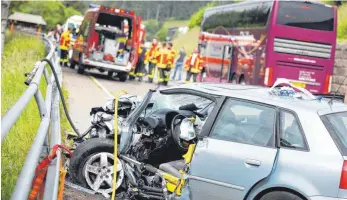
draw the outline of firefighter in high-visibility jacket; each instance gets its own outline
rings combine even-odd
[[[155,75],[155,70],[157,62],[157,57],[159,49],[158,41],[155,37],[152,42],[151,47],[146,51],[145,58],[145,64],[148,64],[148,82],[152,83]]]
[[[70,27],[68,27],[68,30],[63,32],[61,35],[60,40],[60,48],[61,52],[60,57],[60,65],[63,66],[68,66],[68,52],[70,48],[71,36],[70,37],[72,28]]]
[[[147,50],[144,45],[144,41],[142,41],[142,43],[138,51],[138,56],[139,54],[138,60],[136,64],[136,68],[132,71],[129,74],[129,76],[130,80],[134,80],[137,76],[139,78],[139,82],[140,80],[141,82],[144,75],[145,65],[144,63],[145,59],[145,55]]]
[[[170,41],[168,44],[168,48],[171,54],[170,55],[171,59],[170,60],[170,64],[171,70],[174,66],[176,56],[177,58],[177,53],[173,47],[173,45]]]
[[[158,69],[158,83],[161,84],[166,85],[168,84],[170,69],[171,71],[170,64],[171,54],[170,50],[166,47],[166,43],[163,43],[161,48],[160,49],[157,53],[157,65],[156,65]]]
[[[196,82],[197,80],[197,75],[201,72],[203,64],[203,60],[199,53],[197,48],[196,48],[193,53],[189,56],[185,63],[185,70],[187,71],[185,83],[189,83],[191,78],[192,75],[193,77],[193,82]]]

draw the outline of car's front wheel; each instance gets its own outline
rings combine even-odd
[[[260,200],[303,200],[302,198],[295,194],[285,191],[273,191],[275,192],[270,192],[261,197]]]
[[[73,153],[70,163],[70,172],[72,181],[81,185],[84,187],[88,187],[96,192],[101,194],[108,195],[112,192],[112,188],[114,168],[114,157],[113,153],[114,147],[114,141],[110,139],[94,138],[86,141],[77,146]],[[117,180],[116,187],[117,191],[124,181],[124,172],[121,161],[118,158],[117,172]]]

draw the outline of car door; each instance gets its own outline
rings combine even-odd
[[[208,136],[198,142],[190,168],[189,185],[191,199],[243,199],[254,184],[268,176],[272,170],[277,152],[275,145],[275,129],[276,109],[269,106],[242,100],[226,99],[215,120],[212,127],[203,127],[203,129],[210,129]]]

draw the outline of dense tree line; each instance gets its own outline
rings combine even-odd
[[[164,21],[170,19],[181,20],[185,20],[190,19],[191,15],[211,1],[189,1],[191,2],[183,1],[128,1],[124,0],[122,1],[102,1],[104,2],[96,1],[68,1],[64,2],[65,5],[73,8],[80,11],[80,12],[84,13],[87,8],[89,4],[102,4],[108,6],[133,10],[145,20],[156,19],[159,21]]]
[[[33,14],[42,16],[47,23],[47,29],[54,28],[57,23],[59,23],[63,24],[66,20],[69,17],[73,15],[82,15],[80,11],[77,10],[73,7],[66,7],[62,2],[56,1],[47,2],[35,1],[12,1],[10,5],[10,13],[19,12]]]

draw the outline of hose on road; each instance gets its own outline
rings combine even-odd
[[[79,131],[76,127],[72,121],[68,111],[67,108],[63,94],[59,81],[57,74],[53,66],[53,63],[49,60],[45,58],[46,59],[42,59],[41,62],[46,62],[50,67],[54,76],[54,79],[56,83],[60,96],[62,103],[64,111],[65,114],[71,126],[77,135],[80,137],[81,135]]]

